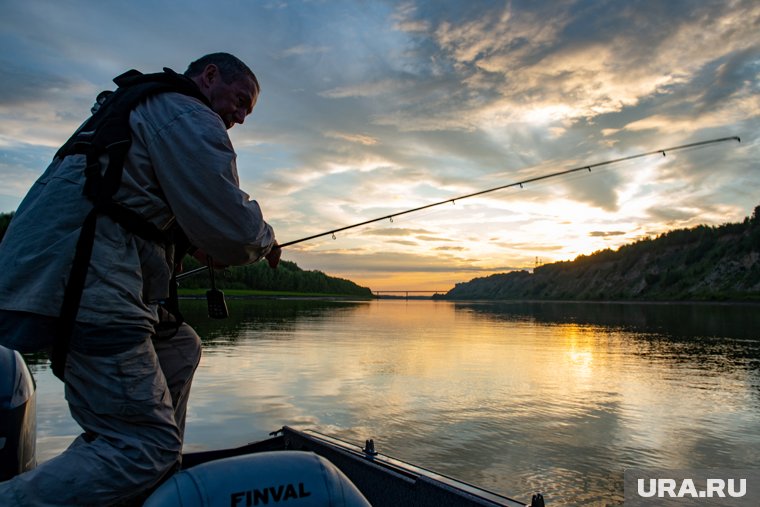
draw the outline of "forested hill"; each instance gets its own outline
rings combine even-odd
[[[312,293],[359,296],[364,297],[372,297],[371,289],[360,286],[351,281],[329,276],[319,271],[305,271],[298,267],[295,263],[282,260],[277,269],[273,270],[264,262],[259,262],[248,266],[234,267],[217,274],[216,279],[217,287],[223,289],[244,289]],[[180,288],[208,288],[210,283],[208,273],[202,273],[183,280]],[[0,213],[0,242],[12,218],[13,213]],[[187,257],[184,263],[185,271],[200,266],[194,259]]]
[[[548,300],[760,300],[760,206],[756,206],[752,218],[745,218],[743,222],[714,227],[706,226],[676,230],[663,234],[654,239],[647,239],[623,246],[614,251],[608,249],[567,261],[538,266],[533,272],[519,271],[485,277],[458,284],[442,298],[451,299]]]
[[[216,274],[215,279],[217,287],[221,289],[244,289],[344,295],[367,297],[372,297],[372,292],[369,288],[360,286],[349,280],[329,276],[320,271],[308,271],[300,269],[295,262],[281,260],[276,269],[271,269],[265,261],[243,266],[232,267]],[[183,279],[179,288],[209,288],[209,275],[205,272]],[[183,263],[184,269],[188,271],[200,265],[194,259],[187,257]]]

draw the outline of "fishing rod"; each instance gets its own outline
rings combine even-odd
[[[515,187],[523,188],[526,184],[558,177],[581,171],[591,172],[591,169],[658,154],[666,157],[666,153],[676,151],[730,141],[742,142],[739,136],[732,136],[697,142],[656,150],[592,164],[588,164],[565,170],[555,172],[467,194],[426,205],[390,214],[358,223],[330,230],[278,245],[280,249],[314,239],[330,235],[334,238],[336,233],[352,229],[380,221],[391,220],[399,216],[416,212],[465,199]],[[177,281],[206,270],[208,268],[204,266],[177,275]]]

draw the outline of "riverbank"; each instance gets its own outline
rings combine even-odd
[[[228,289],[224,291],[225,297],[232,299],[314,299],[337,300],[369,300],[373,299],[372,297],[360,296],[347,294],[327,293],[317,293],[290,291],[275,291],[244,289]],[[178,295],[180,299],[194,299],[205,298],[207,289],[178,289]]]

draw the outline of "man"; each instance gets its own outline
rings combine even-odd
[[[179,466],[187,400],[192,378],[200,357],[200,338],[186,323],[181,325],[172,339],[160,339],[154,336],[161,302],[167,301],[174,262],[172,234],[180,230],[203,255],[222,265],[246,264],[265,257],[274,268],[281,256],[271,227],[264,221],[259,205],[239,188],[235,153],[226,130],[243,123],[257,101],[260,86],[253,72],[240,60],[226,53],[214,53],[191,63],[183,77],[166,70],[159,76],[173,88],[146,96],[128,114],[130,144],[121,164],[115,153],[86,152],[63,148],[20,204],[0,248],[0,344],[24,352],[52,348],[59,351],[58,363],[71,413],[84,431],[63,454],[0,485],[0,502],[4,505],[105,505],[139,503],[150,490]],[[96,114],[104,119],[117,101],[106,93]],[[101,188],[113,164],[119,177],[106,194]],[[91,134],[86,122],[72,139],[82,139]],[[87,251],[87,224],[90,217],[93,228]],[[80,277],[71,266],[85,266]],[[81,281],[79,292],[71,289]]]

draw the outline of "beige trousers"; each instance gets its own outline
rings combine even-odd
[[[65,374],[65,394],[72,416],[85,431],[63,453],[32,470],[0,484],[0,503],[5,506],[97,506],[138,503],[141,497],[178,466],[181,454],[188,398],[193,376],[200,359],[200,338],[190,326],[183,324],[175,337],[169,340],[155,341],[148,338],[138,345],[124,352],[107,356],[91,356],[71,351],[68,357]]]

